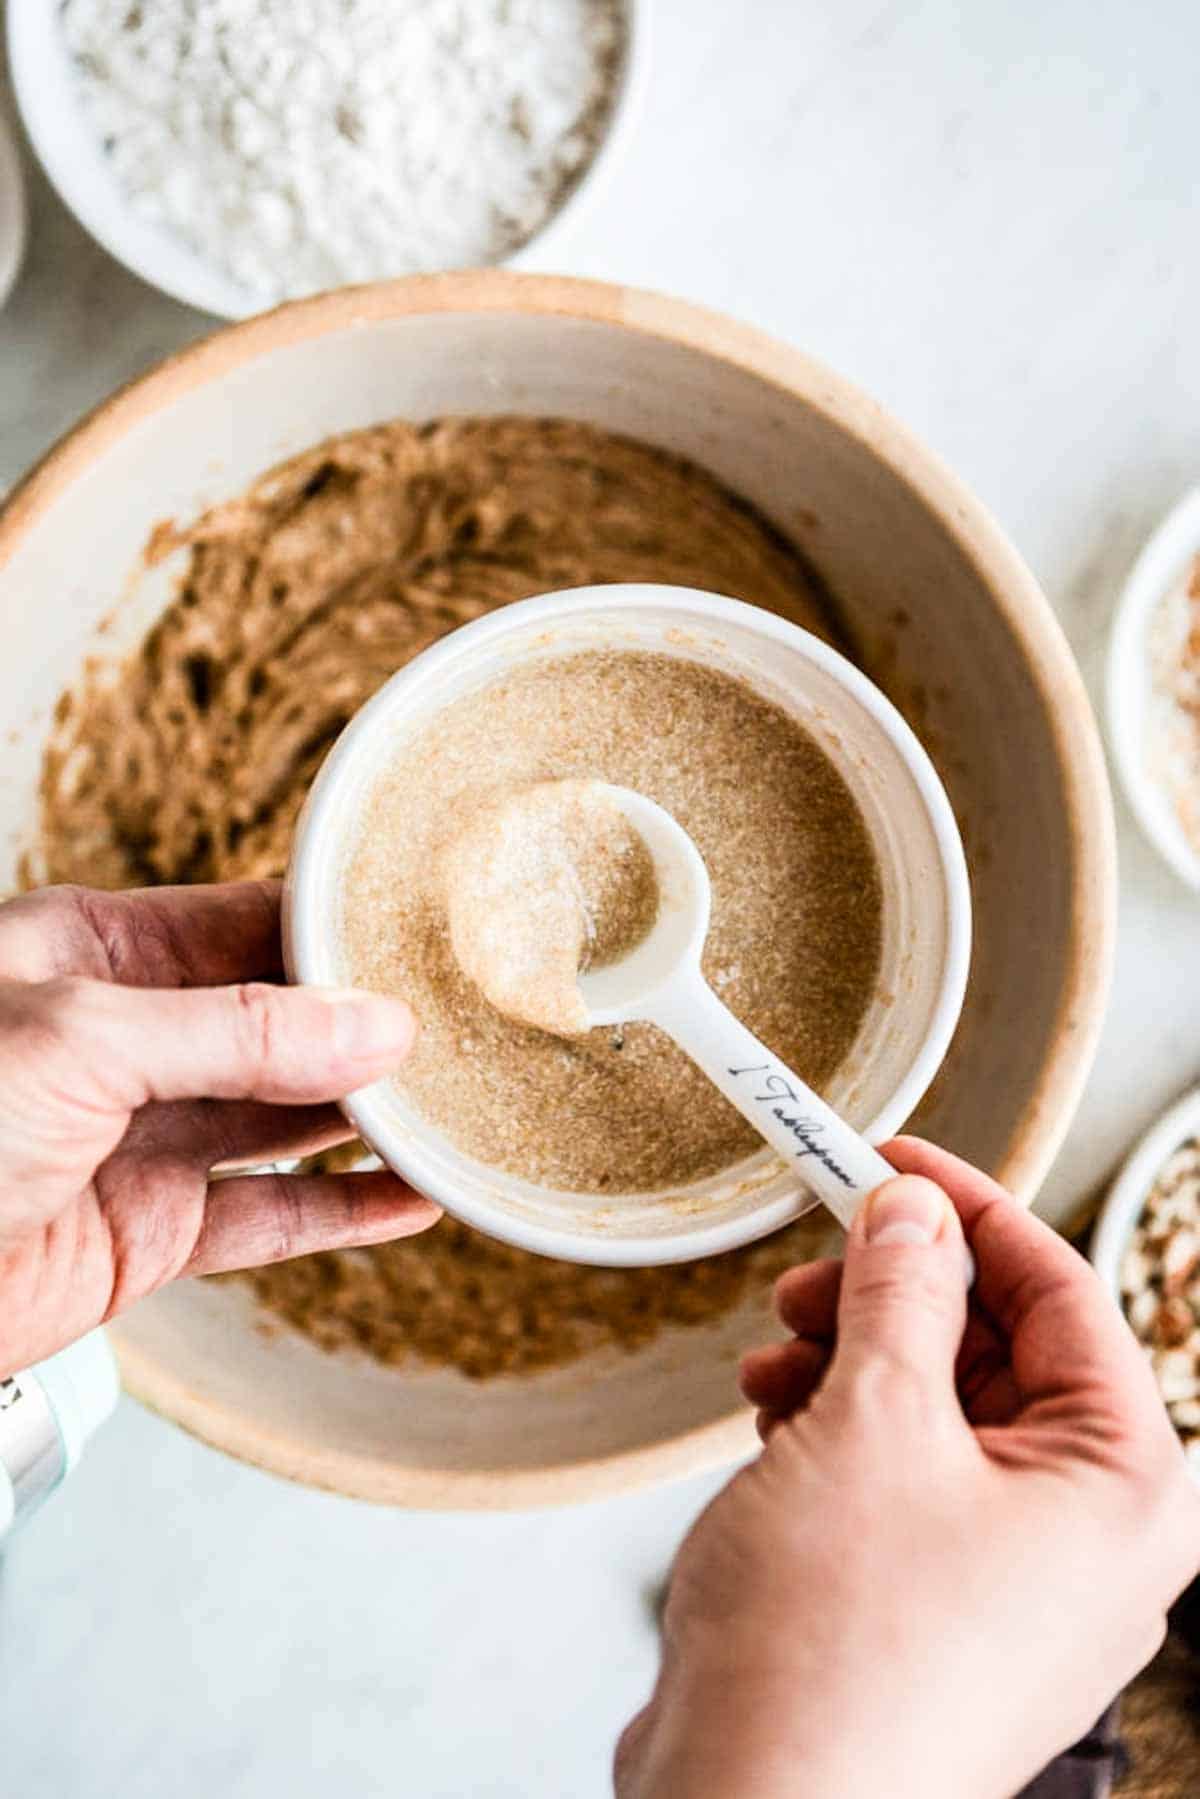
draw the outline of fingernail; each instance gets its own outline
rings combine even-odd
[[[901,1176],[878,1189],[869,1199],[864,1226],[866,1239],[873,1244],[931,1244],[939,1237],[945,1221],[948,1203],[940,1188],[927,1179],[917,1176]]]
[[[333,1029],[335,1050],[339,1054],[355,1060],[382,1059],[392,1055],[399,1061],[410,1051],[416,1035],[416,1022],[410,1008],[401,1000],[354,989],[310,989],[335,1009]]]

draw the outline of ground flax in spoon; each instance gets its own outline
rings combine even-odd
[[[281,874],[298,808],[323,755],[348,718],[395,669],[452,628],[510,601],[557,588],[607,581],[669,582],[727,592],[830,637],[829,621],[803,563],[760,516],[691,462],[570,420],[466,417],[417,425],[397,421],[327,441],[268,472],[239,498],[215,508],[184,531],[159,531],[152,553],[184,552],[174,600],[126,662],[98,659],[60,702],[42,770],[40,824],[24,878],[118,886]],[[665,1325],[701,1324],[723,1315],[755,1284],[806,1252],[816,1227],[806,1222],[762,1245],[683,1267],[640,1270],[581,1269],[527,1255],[447,1221],[422,1237],[366,1251],[325,1253],[250,1275],[263,1306],[328,1349],[352,1347],[390,1364],[416,1357],[479,1377],[557,1366],[605,1345],[636,1347]]]
[[[434,906],[443,909],[451,952],[458,968],[497,1012],[542,1031],[568,1037],[588,1029],[588,1011],[578,984],[581,972],[623,960],[648,935],[659,910],[659,890],[654,861],[644,841],[603,786],[593,781],[559,780],[524,784],[486,803],[472,805],[469,823],[448,831],[434,878]],[[355,894],[349,893],[347,906],[357,911]]]

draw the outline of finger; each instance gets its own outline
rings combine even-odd
[[[838,1307],[843,1269],[841,1260],[824,1258],[789,1270],[776,1281],[774,1292],[775,1308],[783,1324],[797,1336],[830,1341],[836,1336]]]
[[[646,1760],[648,1743],[652,1732],[655,1714],[655,1703],[653,1699],[626,1725],[618,1740],[614,1754],[613,1773],[614,1799],[631,1799],[641,1789],[639,1777]]]
[[[1012,1373],[1010,1344],[972,1300],[956,1365],[956,1385],[963,1410],[973,1425],[996,1425],[1011,1422],[1022,1406]]]
[[[115,1156],[159,1154],[192,1164],[204,1173],[223,1167],[239,1167],[319,1153],[352,1140],[356,1132],[338,1105],[291,1106],[271,1105],[253,1101],[213,1101],[201,1100],[146,1107],[135,1117]]]
[[[398,1066],[413,1046],[416,1023],[403,1001],[360,992],[260,984],[170,991],[140,989],[71,978],[28,989],[13,987],[2,990],[9,1011],[25,1011],[30,1043],[47,1052],[40,1058],[46,1080],[69,1077],[76,1106],[130,1112],[145,1103],[189,1098],[246,1099],[301,1105],[337,1099]]]
[[[45,888],[0,906],[0,979],[42,981],[72,973],[134,986],[169,987],[224,984],[235,981],[279,977],[283,971],[280,932],[280,882],[249,881],[217,885],[163,888],[113,893],[71,886]]]
[[[797,1339],[789,1342],[767,1346],[748,1352],[742,1359],[739,1369],[739,1385],[744,1396],[750,1404],[784,1414],[799,1410],[805,1405],[824,1377],[831,1355],[828,1344]]]
[[[952,1154],[916,1138],[898,1138],[882,1150],[899,1170],[935,1181],[950,1197],[971,1247],[984,1255],[987,1267],[978,1269],[976,1291],[983,1305],[1009,1336],[1020,1317],[1022,1307],[1045,1285],[1076,1276],[1083,1260],[1068,1243],[1020,1204],[997,1182]]]
[[[904,1175],[882,1184],[868,1199],[848,1234],[839,1306],[837,1342],[830,1382],[861,1384],[861,1376],[869,1373],[871,1392],[891,1396],[918,1387],[929,1397],[954,1403],[954,1367],[967,1313],[962,1234],[956,1215],[944,1193],[929,1180]]]
[[[773,1411],[768,1408],[762,1408],[757,1412],[755,1422],[756,1430],[761,1442],[766,1445],[773,1431],[779,1426],[785,1423],[789,1414],[781,1414]]]
[[[974,1424],[995,1424],[1010,1421],[1021,1405],[1012,1376],[1009,1344],[975,1303],[971,1304],[955,1368],[955,1382],[964,1411]],[[830,1347],[836,1337],[836,1318],[843,1263],[826,1259],[787,1271],[775,1285],[776,1308],[782,1321],[800,1337]],[[742,1359],[742,1391],[751,1403],[788,1410],[776,1401],[772,1370],[764,1373],[762,1388],[758,1388],[758,1357],[774,1356],[782,1346],[771,1346]],[[812,1391],[824,1375],[828,1352],[817,1379],[811,1383]],[[745,1375],[752,1357],[755,1365],[748,1386]]]
[[[202,1275],[268,1264],[323,1250],[366,1246],[390,1241],[424,1231],[441,1217],[440,1210],[433,1202],[413,1192],[388,1171],[334,1175],[252,1175],[217,1181],[210,1185],[201,1232],[182,1274]]]
[[[897,1166],[936,1180],[951,1197],[976,1257],[978,1298],[1011,1344],[1012,1368],[1017,1390],[1026,1403],[1091,1391],[1098,1399],[1107,1394],[1127,1412],[1153,1390],[1153,1382],[1116,1307],[1086,1260],[1053,1230],[1018,1203],[1003,1187],[965,1162],[918,1139],[902,1138],[885,1147],[884,1153]]]

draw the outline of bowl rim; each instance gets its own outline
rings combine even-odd
[[[596,280],[495,269],[410,277],[311,297],[219,328],[119,388],[79,420],[17,483],[0,509],[0,570],[23,538],[100,454],[126,431],[196,387],[266,354],[328,334],[403,317],[460,312],[578,319],[713,357],[804,404],[882,461],[934,518],[992,595],[1041,695],[1061,774],[1071,842],[1073,885],[1068,954],[1050,1052],[995,1175],[1021,1198],[1031,1197],[1061,1145],[1092,1063],[1107,1004],[1116,926],[1116,856],[1114,822],[1103,752],[1082,677],[1057,618],[1024,561],[985,507],[933,451],[855,385],[793,346],[696,303]],[[527,1471],[498,1468],[483,1478],[451,1470],[419,1471],[280,1439],[196,1393],[126,1339],[116,1327],[125,1384],[135,1397],[240,1459],[317,1486],[396,1505],[499,1508],[578,1501],[733,1462],[752,1451],[756,1440],[751,1412],[731,1398],[730,1414],[644,1448]]]
[[[37,162],[66,208],[95,242],[135,277],[179,302],[231,323],[254,316],[262,310],[256,298],[169,231],[139,218],[128,205],[118,209],[116,188],[112,214],[92,201],[86,176],[82,176],[73,158],[60,146],[46,117],[53,112],[54,92],[37,79],[40,33],[58,31],[58,19],[49,20],[43,0],[9,0],[4,28],[12,92],[18,114]],[[594,150],[561,199],[534,233],[491,267],[521,270],[559,260],[581,218],[597,199],[628,152],[649,90],[652,33],[648,0],[621,0],[625,22],[625,45],[608,115]]]
[[[1148,672],[1149,633],[1155,612],[1200,550],[1200,485],[1185,492],[1160,521],[1142,547],[1124,583],[1111,625],[1106,673],[1107,726],[1114,759],[1125,797],[1147,841],[1183,882],[1194,891],[1200,890],[1200,850],[1193,848],[1177,820],[1167,794],[1145,766],[1143,728]]]
[[[1089,1248],[1089,1259],[1116,1303],[1123,1310],[1121,1286],[1121,1266],[1124,1254],[1153,1184],[1169,1157],[1189,1138],[1200,1133],[1200,1085],[1186,1091],[1148,1127],[1129,1152],[1107,1192],[1097,1216]]]
[[[28,202],[25,177],[15,130],[9,119],[7,109],[0,105],[0,308],[6,303],[18,280],[24,259],[28,236]]]
[[[323,914],[321,864],[346,812],[345,788],[356,785],[363,749],[388,739],[388,724],[413,701],[418,691],[456,661],[518,633],[554,629],[582,616],[649,611],[736,628],[790,650],[836,682],[881,730],[904,765],[925,812],[936,847],[946,914],[945,950],[933,1012],[914,1059],[877,1115],[861,1128],[871,1143],[892,1137],[916,1108],[943,1061],[962,1011],[972,943],[969,876],[958,827],[939,775],[913,730],[885,694],[840,652],[789,620],[713,592],[653,583],[618,583],[551,592],[506,606],[449,632],[390,677],[349,721],[320,767],[297,825],[283,898],[283,939],[289,976],[316,985],[337,985],[330,920]],[[669,1238],[632,1235],[610,1240],[534,1222],[458,1192],[427,1159],[420,1127],[397,1132],[391,1125],[385,1080],[351,1094],[342,1106],[371,1148],[393,1169],[456,1216],[489,1235],[542,1255],[605,1266],[642,1267],[718,1254],[763,1238],[807,1210],[796,1189],[721,1224],[691,1222]]]

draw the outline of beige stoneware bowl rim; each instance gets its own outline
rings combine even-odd
[[[1043,702],[1064,784],[1075,873],[1069,954],[1052,1048],[997,1174],[1021,1199],[1030,1200],[1057,1153],[1090,1067],[1106,1007],[1116,922],[1116,857],[1112,811],[1102,750],[1085,687],[1062,630],[1030,571],[982,504],[921,441],[851,383],[808,356],[760,331],[693,303],[595,280],[490,269],[414,277],[327,293],[222,327],[123,386],[75,425],[19,483],[0,512],[0,567],[80,474],[122,434],[181,395],[265,354],[333,333],[399,318],[443,313],[510,314],[591,322],[688,349],[732,366],[810,407],[880,460],[934,516],[988,591],[1018,645]],[[114,1332],[125,1388],[141,1402],[236,1458],[313,1486],[387,1504],[443,1509],[543,1506],[587,1500],[727,1464],[751,1451],[755,1442],[751,1412],[734,1403],[732,1367],[730,1415],[657,1443],[595,1459],[530,1470],[411,1469],[283,1436],[200,1394],[123,1337]]]

